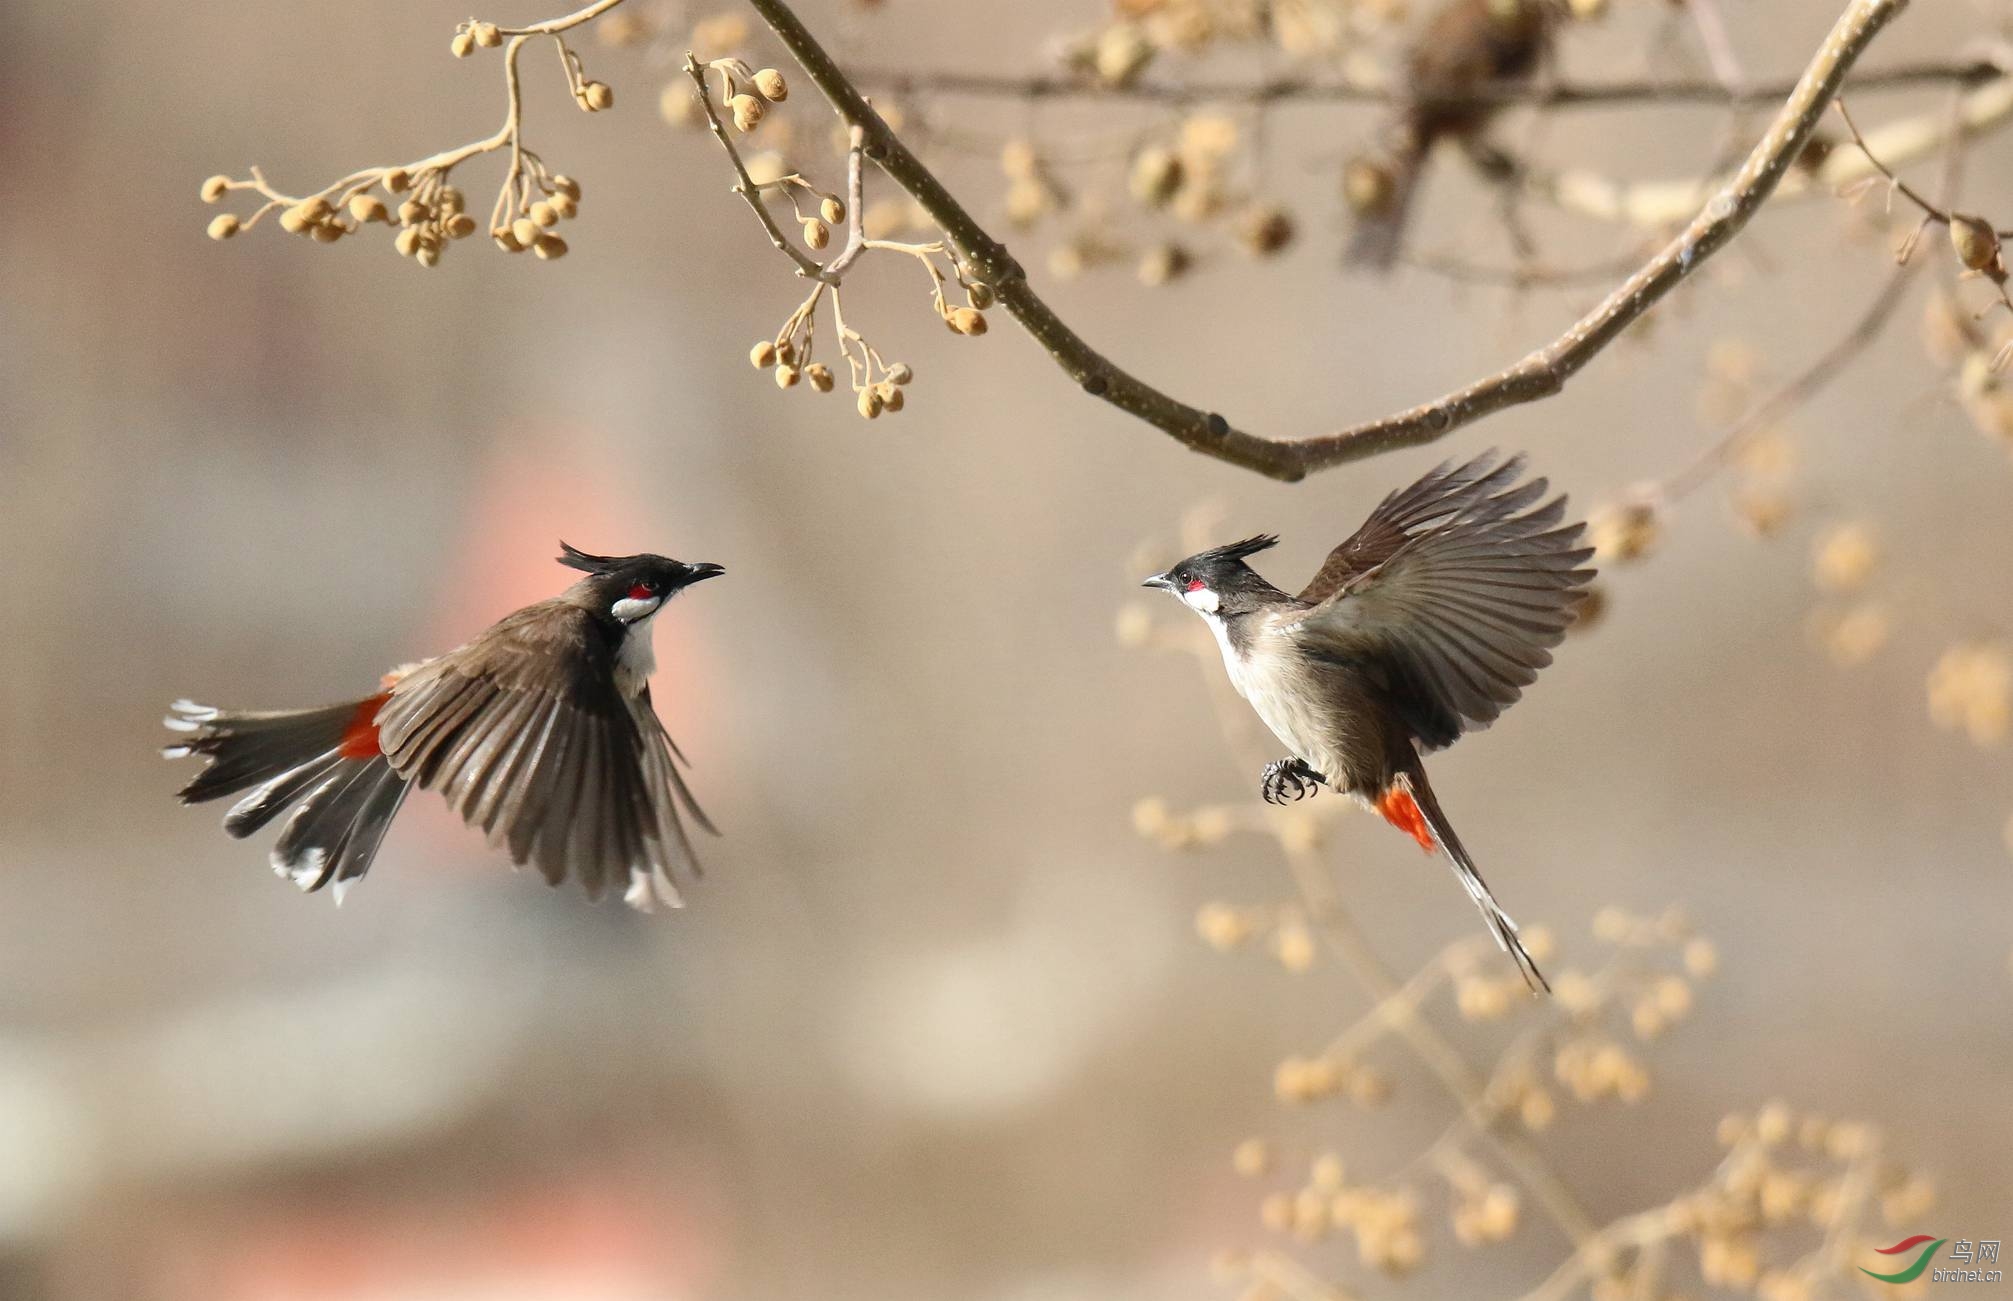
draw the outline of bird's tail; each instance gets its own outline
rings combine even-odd
[[[1389,149],[1364,165],[1382,173],[1382,184],[1374,202],[1358,213],[1343,258],[1344,263],[1381,272],[1389,271],[1400,254],[1415,192],[1423,169],[1425,150],[1417,140],[1409,137],[1397,142]]]
[[[1531,990],[1549,993],[1551,988],[1520,940],[1517,926],[1498,903],[1443,812],[1421,768],[1414,768],[1410,773],[1401,773],[1377,799],[1377,808],[1389,822],[1412,835],[1428,852],[1436,848],[1445,854],[1465,890],[1477,906],[1500,948],[1511,957]]]
[[[223,826],[232,837],[246,837],[291,808],[270,857],[274,871],[309,892],[332,884],[339,903],[348,886],[366,873],[409,787],[380,751],[374,718],[387,697],[382,693],[363,700],[311,710],[276,712],[228,712],[182,700],[174,703],[164,725],[187,738],[164,748],[166,757],[206,756],[209,764],[178,793],[183,803],[198,803],[248,791],[227,813]]]

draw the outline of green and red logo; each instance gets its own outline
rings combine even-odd
[[[1877,1280],[1895,1284],[1904,1284],[1914,1281],[1926,1270],[1935,1254],[1948,1239],[1934,1238],[1927,1234],[1915,1234],[1889,1247],[1876,1249],[1881,1255],[1896,1256],[1919,1249],[1912,1263],[1895,1273],[1880,1273],[1861,1267],[1862,1272]]]

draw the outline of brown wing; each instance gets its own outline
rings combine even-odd
[[[376,718],[380,746],[398,772],[421,787],[438,790],[469,825],[478,827],[519,865],[532,862],[553,885],[573,877],[595,898],[615,884],[634,907],[681,903],[672,879],[674,868],[697,874],[697,860],[679,816],[680,805],[711,831],[676,770],[671,746],[645,694],[629,701],[616,688],[617,633],[586,611],[561,601],[548,601],[511,615],[462,648],[421,665],[397,682]]]
[[[1544,478],[1517,484],[1522,458],[1496,463],[1492,452],[1459,467],[1443,466],[1383,501],[1362,528],[1334,551],[1301,598],[1313,603],[1295,629],[1316,653],[1375,667],[1419,740],[1430,748],[1449,744],[1463,731],[1487,727],[1551,660],[1549,650],[1560,641],[1593,570],[1581,567],[1593,551],[1577,545],[1584,525],[1563,525],[1564,497],[1537,506],[1548,489]]]

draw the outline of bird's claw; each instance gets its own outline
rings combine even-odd
[[[1316,793],[1324,778],[1299,758],[1288,758],[1271,762],[1264,769],[1261,784],[1262,797],[1267,803],[1280,804],[1297,801]]]

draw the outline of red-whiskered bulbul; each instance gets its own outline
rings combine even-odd
[[[1384,270],[1396,261],[1421,173],[1435,144],[1444,139],[1460,140],[1484,169],[1503,173],[1515,165],[1485,145],[1480,135],[1500,105],[1460,101],[1480,89],[1531,76],[1543,60],[1561,13],[1555,0],[1451,0],[1429,20],[1408,51],[1398,91],[1407,104],[1386,128],[1377,159],[1357,161],[1383,170],[1384,190],[1373,207],[1358,216],[1344,260]]]
[[[1325,784],[1358,798],[1429,851],[1443,851],[1498,942],[1534,989],[1548,987],[1448,821],[1427,780],[1421,756],[1491,724],[1549,662],[1594,571],[1583,566],[1593,551],[1578,544],[1584,524],[1563,524],[1564,496],[1539,505],[1548,487],[1542,478],[1518,484],[1522,457],[1501,462],[1490,452],[1458,467],[1445,463],[1409,487],[1388,495],[1358,530],[1336,548],[1298,596],[1276,589],[1245,562],[1279,540],[1266,534],[1193,555],[1143,585],[1169,590],[1204,618],[1216,636],[1232,683],[1291,754],[1266,766],[1261,789],[1268,803],[1302,798]]]
[[[650,624],[665,603],[683,588],[725,572],[721,566],[643,554],[616,558],[587,554],[562,542],[559,563],[586,574],[558,597],[517,610],[456,650],[385,674],[378,692],[362,700],[296,712],[233,712],[177,701],[165,725],[190,736],[164,750],[169,758],[204,755],[210,762],[178,795],[189,804],[247,791],[223,820],[230,835],[245,837],[292,808],[270,857],[273,869],[308,892],[331,884],[338,900],[365,873],[411,788],[438,789],[469,826],[478,826],[520,866],[530,861],[553,886],[572,876],[597,900],[611,883],[623,886],[625,902],[641,910],[681,903],[672,871],[699,872],[679,811],[715,835],[676,766],[686,762],[653,710],[647,681],[655,667]]]

